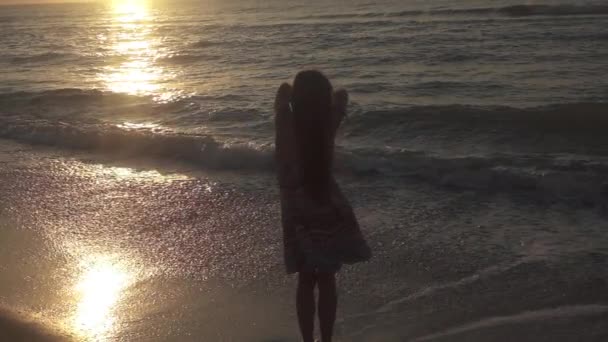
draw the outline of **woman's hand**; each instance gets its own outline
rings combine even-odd
[[[347,90],[341,89],[336,91],[335,91],[332,97],[332,125],[333,123],[332,132],[334,137],[342,121],[347,114],[348,95]]]
[[[274,104],[275,116],[275,154],[279,167],[279,177],[281,184],[288,182],[289,171],[285,171],[292,165],[294,165],[293,159],[295,155],[295,137],[293,119],[289,106],[291,98],[292,87],[287,83],[283,83],[277,91]]]
[[[274,105],[275,115],[278,115],[279,113],[283,113],[290,110],[289,105],[291,98],[292,86],[287,83],[283,83],[279,88],[276,95]]]

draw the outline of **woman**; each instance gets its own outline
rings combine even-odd
[[[340,270],[343,263],[354,263],[369,260],[371,252],[361,233],[352,209],[332,176],[332,165],[335,133],[346,113],[348,98],[346,91],[342,90],[334,93],[328,79],[321,72],[309,70],[298,73],[292,87],[288,84],[282,84],[277,93],[275,101],[276,154],[280,190],[285,262],[287,273],[298,273],[296,304],[300,329],[304,342],[314,341],[315,287],[319,288],[318,308],[322,342],[331,342],[337,307],[337,299],[335,273]]]

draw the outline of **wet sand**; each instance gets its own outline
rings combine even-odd
[[[58,342],[70,342],[75,340],[72,337],[63,332],[54,330],[43,324],[27,318],[25,317],[19,317],[18,314],[0,311],[0,336],[3,341],[8,341],[17,342],[21,341]]]
[[[270,174],[200,171],[189,165],[164,164],[143,160],[120,161],[114,156],[96,156],[0,141],[0,307],[8,313],[21,312],[39,326],[51,324],[76,340],[89,341],[298,341],[293,302],[294,279],[283,274],[275,178]],[[352,200],[376,255],[370,263],[345,268],[340,275],[341,302],[337,332],[339,341],[602,341],[608,340],[608,219],[603,207],[578,207],[521,193],[511,194],[453,191],[411,181],[341,176],[341,182]],[[21,321],[11,319],[0,315],[0,331],[11,338],[43,341],[55,338]]]

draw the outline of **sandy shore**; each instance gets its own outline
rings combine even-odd
[[[0,336],[3,341],[12,341],[17,342],[21,341],[46,342],[67,342],[76,341],[73,337],[56,329],[52,329],[48,327],[48,324],[37,322],[33,319],[20,316],[12,312],[0,311]]]
[[[180,341],[298,341],[292,297],[295,280],[283,274],[275,181],[269,173],[201,172],[188,165],[160,164],[150,161],[121,161],[109,156],[95,156],[0,141],[0,306],[7,312],[21,312],[30,317],[43,317],[77,340]],[[340,341],[604,341],[608,339],[608,245],[606,213],[600,208],[577,208],[561,203],[518,194],[493,194],[447,190],[403,180],[368,178],[341,178],[376,254],[372,262],[344,269],[340,276],[341,303],[337,331]],[[15,341],[53,341],[59,338],[9,314],[0,316],[0,331]]]

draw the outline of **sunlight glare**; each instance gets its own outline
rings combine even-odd
[[[147,5],[146,1],[142,0],[112,0],[112,7],[115,13],[120,16],[119,21],[129,22],[146,19],[147,15]]]
[[[118,68],[115,69],[106,76],[106,81],[113,92],[124,93],[135,95],[146,94],[153,93],[161,87],[156,82],[160,77],[160,71],[156,70],[152,67],[148,67],[148,63],[144,61],[134,61],[124,63]]]
[[[121,124],[117,124],[117,127],[127,130],[142,130],[157,131],[163,128],[159,124],[151,123],[139,123],[129,122],[125,122]]]
[[[122,296],[124,291],[131,281],[131,277],[124,267],[104,257],[93,257],[90,262],[84,262],[82,266],[82,271],[79,282],[76,284],[75,291],[78,297],[78,303],[74,321],[75,329],[84,334],[97,340],[103,340],[112,330],[116,320],[115,313],[115,309]]]
[[[142,170],[125,167],[101,167],[98,171],[99,176],[100,175],[108,176],[117,180],[133,182],[134,181],[162,183],[176,181],[191,180],[192,178],[184,174],[176,173],[171,173],[163,174],[156,170]]]
[[[139,96],[152,96],[153,100],[159,103],[166,103],[180,97],[180,92],[164,89],[163,84],[174,75],[155,61],[162,56],[160,38],[154,35],[154,13],[150,12],[148,0],[112,0],[111,4],[110,19],[114,24],[110,34],[98,37],[101,45],[108,45],[113,51],[110,56],[116,57],[116,62],[106,65],[97,78],[105,84],[105,88],[113,92]]]

